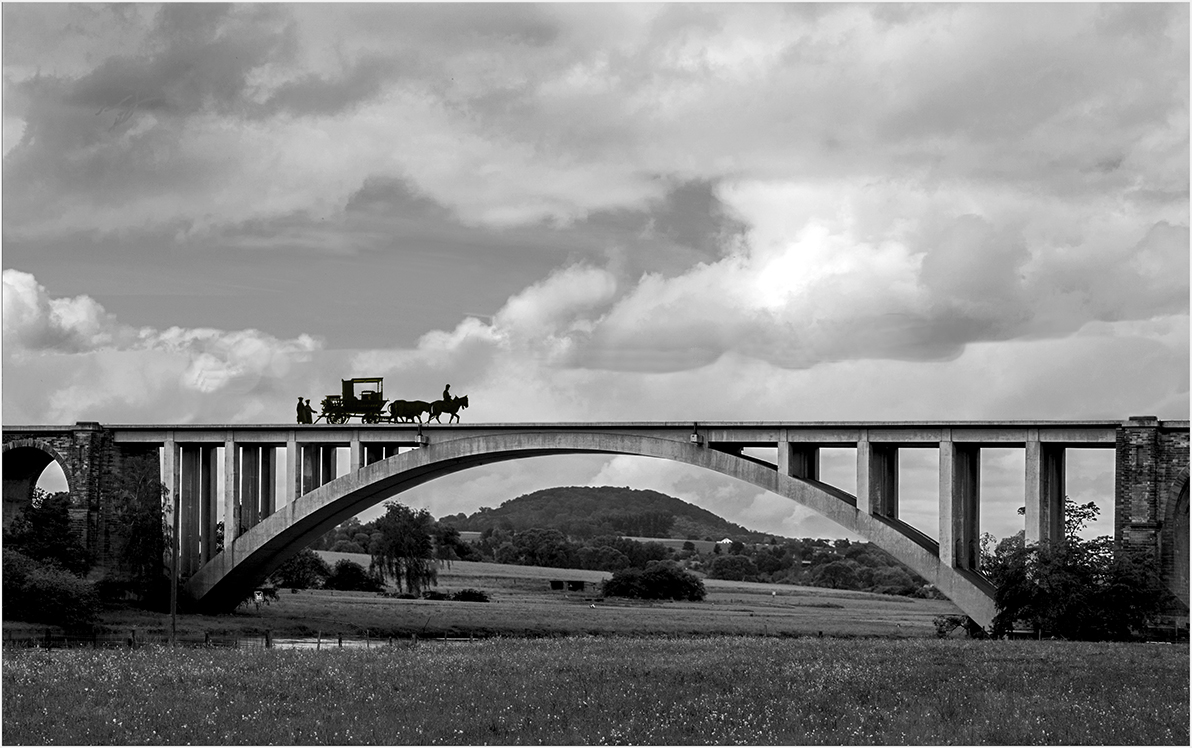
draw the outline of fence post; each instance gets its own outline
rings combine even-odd
[[[50,650],[52,644],[51,639],[51,633],[49,628],[46,628],[45,633],[45,648]]]
[[[370,649],[370,633],[368,629],[366,627],[366,649]]]
[[[343,639],[342,633],[341,633],[339,634],[338,635],[338,647],[342,649],[343,643],[342,645]]]
[[[271,631],[267,630],[265,632],[265,648],[268,649],[272,648],[272,642]]]
[[[321,650],[321,631],[317,631],[317,638],[316,649],[317,651]]]
[[[204,646],[210,646],[210,632],[206,630],[204,640]]]

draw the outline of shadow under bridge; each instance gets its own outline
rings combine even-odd
[[[205,610],[225,610],[234,607],[278,567],[325,532],[374,505],[421,484],[452,473],[497,462],[559,454],[623,454],[667,459],[722,473],[783,496],[817,512],[874,543],[932,583],[970,617],[983,626],[990,625],[994,616],[993,585],[970,569],[941,560],[939,543],[895,518],[859,508],[856,496],[819,481],[816,452],[810,462],[785,456],[780,443],[778,466],[740,453],[739,447],[708,442],[694,433],[679,431],[652,435],[601,430],[553,429],[538,426],[532,430],[479,433],[449,437],[365,466],[310,491],[260,521],[202,567],[189,579],[188,590]]]

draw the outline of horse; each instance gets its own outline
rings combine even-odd
[[[395,400],[389,404],[389,410],[391,417],[394,421],[401,421],[412,422],[416,420],[421,423],[421,414],[431,412],[431,404],[425,401],[413,401]]]
[[[451,414],[450,423],[459,421],[458,409],[468,407],[468,395],[465,396],[452,398],[449,403],[442,400],[431,403],[430,408],[430,415],[428,418],[428,424],[431,418],[440,423],[439,417],[443,412]]]

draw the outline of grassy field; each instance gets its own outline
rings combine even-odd
[[[267,630],[277,636],[364,636],[366,631],[373,637],[450,636],[676,635],[851,636],[934,637],[933,617],[960,612],[949,602],[807,587],[706,580],[707,598],[701,602],[650,603],[613,598],[598,600],[595,586],[609,574],[601,572],[458,561],[440,571],[438,590],[449,593],[464,588],[481,589],[490,595],[491,603],[394,599],[371,593],[281,590],[277,602],[224,615],[179,615],[179,633],[187,637],[261,635]],[[122,633],[135,628],[141,637],[161,638],[169,632],[169,615],[130,610],[105,615],[104,624],[109,630]],[[549,580],[585,580],[587,592],[550,591]],[[322,553],[329,562],[347,558],[367,564],[367,555]],[[5,634],[39,629],[5,621]]]
[[[133,650],[31,650],[6,653],[3,663],[3,743],[8,744],[749,744],[1104,744],[1188,745],[1189,664],[1187,646],[904,639],[789,639],[737,637],[691,639],[576,637],[545,640],[501,639],[455,644],[428,642],[369,650],[227,650],[148,648]]]

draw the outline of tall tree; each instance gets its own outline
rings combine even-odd
[[[127,576],[134,592],[143,600],[162,590],[168,536],[170,532],[163,509],[168,497],[168,489],[160,478],[160,465],[155,453],[124,458],[115,481],[116,488],[111,498],[113,511],[119,531],[115,544],[122,569]]]
[[[1095,519],[1099,510],[1093,502],[1079,505],[1065,498],[1065,536],[1056,542],[1025,545],[1018,535],[1002,541],[985,564],[986,572],[998,587],[995,599],[997,611],[993,624],[994,635],[1005,634],[1020,621],[1043,633],[1069,639],[1128,639],[1162,610],[1167,594],[1160,582],[1152,559],[1121,549],[1116,552],[1108,535],[1086,540],[1080,534],[1087,522]]]
[[[7,548],[18,551],[31,559],[51,564],[77,575],[86,575],[92,563],[78,534],[71,524],[69,513],[72,498],[68,492],[50,493],[35,487],[31,501],[13,520],[4,534],[4,543]]]
[[[376,527],[381,536],[376,542],[371,553],[370,571],[374,571],[386,579],[391,579],[400,588],[404,585],[408,593],[419,594],[425,586],[437,584],[437,573],[433,537],[434,520],[424,508],[416,511],[397,502],[385,502],[386,513],[376,521]]]

